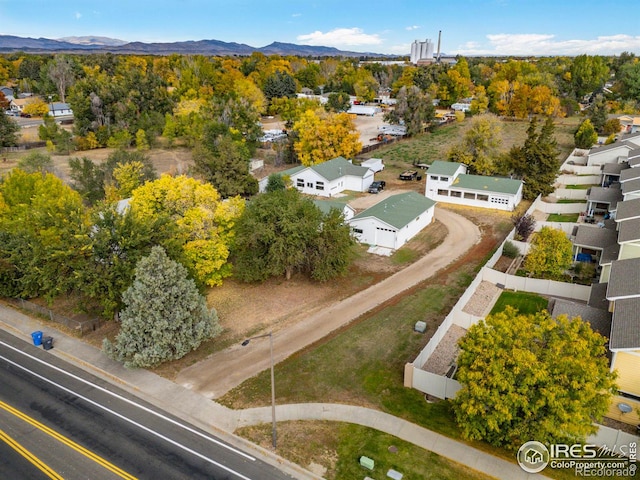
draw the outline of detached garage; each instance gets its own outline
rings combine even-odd
[[[396,250],[401,247],[424,228],[432,222],[434,217],[434,209],[436,202],[421,195],[416,192],[408,192],[389,197],[370,208],[358,214],[348,221],[354,235],[359,242],[367,244]]]

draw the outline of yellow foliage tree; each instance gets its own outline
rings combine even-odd
[[[116,182],[117,193],[120,199],[128,198],[135,189],[142,185],[144,176],[144,171],[145,167],[139,160],[124,164],[119,164],[113,171],[113,177]]]
[[[353,116],[345,113],[328,113],[321,110],[306,110],[294,124],[293,129],[297,135],[297,139],[293,146],[302,165],[308,166],[321,163],[339,156],[351,159],[361,151],[362,145],[353,120]]]
[[[244,200],[238,197],[222,202],[218,193],[213,186],[185,176],[172,177],[164,174],[160,179],[147,183],[133,191],[130,204],[132,211],[139,215],[153,217],[168,216],[176,225],[183,252],[185,265],[196,276],[197,280],[209,286],[221,285],[223,279],[231,275],[231,266],[227,261],[229,253],[229,246],[233,238],[233,228],[244,208]]]
[[[23,113],[27,114],[40,117],[45,115],[49,113],[49,104],[44,101],[43,99],[39,98],[35,98],[26,103],[23,109]]]

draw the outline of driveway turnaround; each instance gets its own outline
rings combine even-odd
[[[460,257],[481,239],[481,233],[477,226],[462,216],[447,210],[436,207],[435,218],[444,224],[448,230],[448,234],[443,243],[416,262],[382,281],[350,297],[332,304],[321,310],[313,312],[305,319],[291,326],[273,333],[274,362],[278,363],[300,350],[320,340],[334,331],[428,278]],[[176,378],[176,382],[211,399],[218,398],[236,386],[266,369],[270,367],[269,340],[252,342],[250,347],[245,348],[238,345],[216,353],[204,360],[181,371]]]

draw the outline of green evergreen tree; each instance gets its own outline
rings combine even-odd
[[[18,133],[20,130],[20,128],[16,122],[15,122],[6,115],[0,111],[0,147],[16,146],[18,141]]]
[[[198,291],[193,280],[189,279],[186,269],[169,258],[162,247],[153,247],[150,255],[140,260],[136,266],[134,282],[123,295],[124,308],[120,314],[121,328],[113,343],[105,339],[103,346],[104,351],[113,358],[124,363],[127,368],[138,367],[152,367],[166,361],[178,359],[195,349],[204,341],[212,338],[220,332],[216,311],[207,307],[205,299]]]

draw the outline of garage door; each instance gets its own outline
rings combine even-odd
[[[395,245],[396,231],[391,229],[380,227],[376,227],[376,245],[385,247],[395,249]]]

